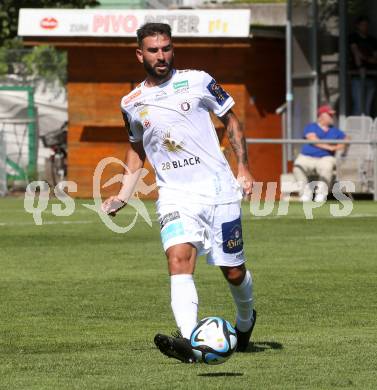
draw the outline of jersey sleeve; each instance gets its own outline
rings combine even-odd
[[[205,72],[201,72],[203,73],[202,89],[202,97],[204,105],[211,111],[213,111],[216,115],[220,117],[224,115],[235,103],[232,97],[217,83],[215,79]]]
[[[127,129],[129,137],[129,141],[132,143],[136,143],[142,141],[143,135],[142,129],[133,122],[131,117],[122,107],[121,110],[126,129]]]

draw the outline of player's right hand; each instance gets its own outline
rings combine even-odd
[[[101,208],[103,212],[111,216],[115,216],[118,211],[125,207],[127,203],[123,201],[116,196],[111,196],[103,202]]]

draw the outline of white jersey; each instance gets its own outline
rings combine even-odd
[[[200,202],[206,204],[218,204],[238,201],[242,197],[240,187],[233,174],[221,150],[216,132],[210,117],[210,110],[221,118],[234,104],[234,100],[216,82],[212,77],[203,71],[189,70],[174,70],[172,77],[166,82],[160,85],[152,87],[146,87],[144,82],[123,98],[121,102],[121,108],[129,133],[130,142],[142,142],[148,159],[154,168],[156,175],[156,180],[159,191],[159,199],[165,202],[183,200]]]

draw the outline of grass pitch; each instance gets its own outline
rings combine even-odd
[[[42,214],[44,225],[35,226],[31,215],[23,210],[23,199],[0,199],[0,389],[206,389],[376,389],[377,339],[377,206],[371,202],[355,203],[352,215],[342,218],[331,217],[328,204],[314,211],[314,220],[305,220],[301,204],[290,204],[288,216],[253,217],[244,204],[244,238],[249,267],[253,270],[258,318],[249,352],[236,354],[225,364],[217,366],[185,365],[161,355],[152,343],[155,332],[169,332],[175,328],[170,308],[169,280],[159,238],[158,222],[151,229],[140,217],[134,229],[125,234],[116,234],[107,229],[96,214],[76,202],[76,211],[71,217],[57,217],[51,214],[51,206]],[[199,258],[196,275],[200,304],[199,317],[218,315],[233,321],[234,308],[225,282],[217,269],[206,265],[204,258]],[[115,220],[124,227],[132,219],[134,210],[130,208],[123,211]],[[155,222],[154,205],[148,203],[152,218]]]

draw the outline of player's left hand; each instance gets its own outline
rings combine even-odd
[[[243,190],[243,197],[249,200],[251,196],[252,192],[253,182],[255,181],[249,170],[245,168],[246,169],[239,169],[237,177],[237,180],[240,184]]]

